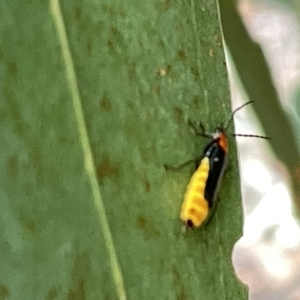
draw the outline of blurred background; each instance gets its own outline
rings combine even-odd
[[[297,179],[299,160],[287,166],[281,162],[289,159],[278,157],[280,150],[276,150],[277,140],[274,146],[277,158],[270,147],[274,142],[268,143],[261,139],[237,137],[240,162],[242,193],[243,193],[244,225],[243,236],[234,247],[233,258],[236,273],[242,281],[249,286],[249,298],[254,300],[265,299],[285,299],[289,300],[300,299],[300,233],[298,220],[297,197]],[[300,102],[299,96],[300,34],[300,1],[264,1],[244,0],[237,3],[237,10],[252,40],[260,46],[269,67],[271,83],[273,83],[277,97],[268,98],[264,114],[258,111],[260,122],[256,118],[251,107],[241,110],[235,117],[235,127],[236,133],[255,134],[265,134],[274,139],[273,133],[282,126],[280,119],[269,126],[274,126],[274,131],[269,130],[264,133],[261,127],[266,128],[273,110],[279,104],[282,109],[281,113],[286,115],[290,123],[292,130],[285,135],[291,135],[297,148],[288,146],[282,137],[282,143],[286,148],[286,156],[298,157],[300,141],[300,124],[299,120]],[[248,86],[244,84],[240,71],[237,66],[236,53],[228,41],[227,56],[233,109],[247,101],[252,100],[259,102],[258,96],[249,95]],[[223,27],[226,20],[222,14],[226,9],[220,3],[223,22]],[[258,67],[256,75],[252,76],[254,82],[256,77],[260,76]],[[226,23],[224,33],[226,41]],[[267,91],[263,97],[272,92]],[[250,75],[247,82],[251,81]],[[270,87],[266,84],[266,90]]]

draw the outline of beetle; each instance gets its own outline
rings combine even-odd
[[[214,133],[207,133],[202,123],[200,123],[200,127],[201,131],[199,132],[193,123],[189,119],[189,124],[195,134],[210,139],[210,142],[206,145],[200,158],[187,161],[176,167],[165,165],[165,170],[179,170],[195,161],[196,163],[196,170],[192,176],[188,185],[181,208],[180,218],[183,222],[185,228],[196,228],[201,226],[205,221],[206,225],[211,218],[216,207],[218,193],[223,176],[227,166],[228,156],[228,139],[226,133],[227,130],[234,117],[235,113],[247,105],[251,104],[255,101],[249,101],[233,111],[226,125],[217,127]],[[271,139],[267,137],[258,135],[232,134],[234,136],[253,137],[267,139]]]

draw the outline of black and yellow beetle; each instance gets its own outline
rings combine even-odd
[[[185,228],[196,228],[202,225],[204,221],[207,223],[216,206],[217,196],[220,186],[221,181],[227,165],[228,149],[228,141],[225,132],[233,119],[235,113],[246,105],[253,103],[253,101],[249,101],[233,111],[229,120],[226,126],[221,126],[216,129],[214,133],[209,134],[205,132],[204,126],[200,124],[201,133],[199,132],[190,120],[189,123],[196,135],[212,139],[206,146],[200,159],[190,160],[176,167],[165,165],[166,169],[178,170],[188,165],[193,162],[196,162],[197,168],[191,178],[186,191],[181,209],[180,217],[183,222]],[[257,135],[233,134],[231,135],[235,136],[254,137],[266,139],[271,139],[267,137]]]

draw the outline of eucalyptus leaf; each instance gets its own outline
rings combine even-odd
[[[231,111],[222,39],[215,1],[117,1],[61,1],[49,2],[33,1],[25,6],[15,1],[3,1],[0,12],[0,67],[1,125],[0,130],[2,165],[1,182],[0,255],[0,299],[234,299],[246,299],[245,289],[234,276],[231,260],[232,247],[241,234],[241,203],[234,138],[230,138],[230,167],[223,181],[218,209],[209,226],[182,234],[179,213],[186,186],[193,171],[193,167],[177,172],[166,172],[163,166],[167,163],[175,165],[189,159],[199,157],[207,141],[193,136],[187,125],[187,120],[202,121],[210,131],[228,120]]]

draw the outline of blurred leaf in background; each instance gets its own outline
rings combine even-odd
[[[299,299],[299,248],[300,244],[299,213],[300,178],[299,173],[299,116],[297,112],[299,77],[299,55],[300,43],[299,32],[300,24],[296,14],[298,4],[291,1],[254,1],[250,0],[236,1],[220,1],[220,8],[225,39],[233,62],[232,91],[233,98],[243,101],[254,100],[254,109],[266,134],[274,139],[270,144],[276,155],[266,147],[254,142],[239,141],[239,149],[241,158],[241,176],[244,189],[244,210],[245,214],[244,233],[243,237],[236,246],[235,258],[235,265],[237,272],[242,280],[249,285],[251,299]],[[243,126],[250,130],[256,127],[255,120],[250,121]],[[296,218],[291,214],[294,210]]]

